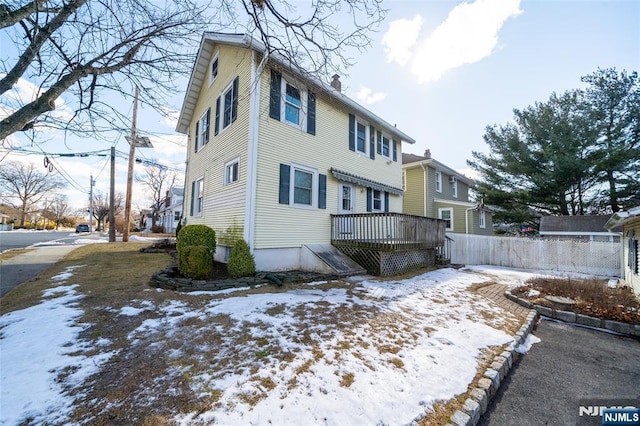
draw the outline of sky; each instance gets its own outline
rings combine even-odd
[[[538,101],[546,101],[551,94],[582,87],[580,78],[601,68],[614,67],[619,70],[636,71],[640,70],[640,1],[542,1],[508,0],[442,1],[403,1],[387,0],[382,4],[389,10],[386,19],[372,36],[371,46],[366,53],[349,52],[356,63],[342,78],[342,91],[416,140],[414,145],[403,145],[403,152],[421,154],[430,148],[433,158],[473,178],[467,163],[474,151],[488,152],[482,136],[487,125],[506,124],[513,118],[513,108],[522,109]],[[154,160],[175,169],[183,168],[186,157],[186,138],[174,132],[177,114],[188,82],[185,77],[182,93],[167,100],[167,110],[174,112],[174,121],[142,109],[138,124],[143,134],[151,135],[154,149],[138,149],[138,157]],[[109,169],[107,157],[54,158],[55,167],[70,182],[65,192],[77,206],[86,205],[90,173],[95,177],[97,190],[108,194]],[[35,149],[47,152],[82,152],[109,148],[107,143],[71,138],[64,143],[59,135],[42,135],[48,142]],[[42,164],[43,155],[19,155],[0,150],[1,162],[17,159]],[[116,191],[125,193],[126,159],[118,158]],[[136,183],[133,195],[133,205],[143,208],[149,204],[150,196]],[[121,135],[115,135],[116,150],[126,153],[129,146]],[[29,82],[22,81],[19,90],[28,90]],[[128,101],[122,105],[124,112],[132,107]],[[57,113],[65,114],[63,101]],[[136,172],[141,173],[142,167],[137,165]]]
[[[128,324],[144,313],[139,326],[126,335],[130,350],[153,347],[175,360],[153,380],[158,389],[175,386],[175,374],[189,375],[193,391],[202,395],[217,389],[222,391],[217,404],[202,405],[201,412],[181,412],[179,407],[167,407],[177,424],[347,424],[407,424],[420,417],[439,400],[446,401],[466,391],[476,373],[481,352],[489,346],[508,346],[524,354],[541,339],[531,335],[520,345],[503,330],[506,323],[520,323],[515,317],[466,288],[470,285],[491,280],[516,285],[542,273],[476,265],[472,270],[441,269],[400,281],[377,281],[360,276],[348,293],[345,287],[323,287],[326,282],[309,283],[304,289],[248,294],[240,290],[192,293],[194,303],[169,297],[133,299],[124,307],[104,307],[113,320]],[[85,397],[81,386],[93,376],[119,365],[109,361],[119,351],[108,338],[80,337],[91,324],[83,323],[83,312],[78,303],[85,295],[75,272],[83,265],[76,265],[49,279],[49,287],[32,306],[0,316],[3,367],[0,373],[0,424],[17,424],[27,418],[36,423],[63,424]],[[207,356],[206,364],[193,363],[188,350],[182,351],[191,339],[198,341],[201,333],[220,333],[220,315],[229,316],[228,324],[238,330],[239,343],[231,337],[220,343],[199,343],[194,357]],[[342,307],[368,312],[367,319],[347,332],[329,320]],[[296,355],[287,363],[272,355],[256,358],[253,343],[264,339]],[[121,404],[137,403],[124,411],[150,406],[153,393],[129,386],[132,395],[119,399]],[[252,392],[266,395],[250,407],[241,397]],[[379,331],[390,318],[400,326],[392,333]],[[213,368],[232,353],[234,368]],[[313,337],[311,345],[298,334],[301,326]],[[256,378],[270,378],[271,388],[262,387]],[[352,383],[345,387],[341,378],[351,373]],[[317,321],[309,321],[304,312],[312,312]],[[106,401],[91,400],[98,407],[105,406]],[[198,321],[213,327],[194,328]],[[396,353],[385,349],[397,346]],[[111,401],[117,411],[119,401]],[[61,373],[74,372],[60,379]],[[167,292],[158,288],[147,291]]]

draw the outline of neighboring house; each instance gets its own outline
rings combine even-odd
[[[403,213],[442,219],[447,222],[447,232],[486,235],[492,235],[493,231],[492,210],[482,204],[477,204],[469,201],[469,190],[473,185],[473,181],[443,164],[431,158],[430,150],[426,150],[424,156],[409,154],[402,154],[403,184],[404,192]]]
[[[597,215],[569,216],[566,215],[562,216],[543,216],[540,218],[539,235],[544,239],[555,239],[589,241],[605,241],[618,242],[620,239],[618,233],[609,231],[605,229],[605,225],[611,216],[607,215]]]
[[[622,226],[622,263],[623,279],[627,284],[631,286],[635,294],[640,298],[640,206],[625,211],[614,213],[605,225],[606,229],[610,231],[618,227]]]
[[[338,75],[330,85],[307,76],[275,54],[264,60],[265,45],[248,35],[204,33],[177,125],[177,131],[188,135],[188,147],[184,217],[187,224],[205,224],[213,228],[219,238],[216,259],[224,261],[229,252],[224,235],[240,235],[247,241],[254,254],[257,268],[266,270],[315,269],[307,261],[304,246],[311,244],[327,244],[331,243],[332,213],[402,212],[401,142],[414,143],[413,139],[343,94]]]
[[[159,210],[158,214],[159,220],[158,224],[163,227],[165,233],[174,233],[181,217],[183,209],[183,200],[184,190],[181,188],[173,187],[167,190],[164,202]]]

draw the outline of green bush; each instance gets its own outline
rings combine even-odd
[[[178,267],[180,272],[186,277],[194,279],[203,279],[209,276],[213,269],[213,256],[208,246],[196,245],[194,246],[183,246],[178,253]]]
[[[180,216],[180,218],[176,227],[175,233],[176,237],[178,235],[180,231],[183,226],[182,221],[182,216]]]
[[[216,235],[214,230],[208,226],[195,224],[196,225],[186,225],[181,228],[177,236],[177,249],[179,254],[182,247],[191,246],[204,246],[208,248],[213,256],[216,249]]]
[[[232,249],[228,260],[227,267],[229,274],[235,278],[255,275],[255,261],[248,245],[245,241],[241,239],[236,242]]]

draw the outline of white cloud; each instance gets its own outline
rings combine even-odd
[[[412,20],[404,19],[395,20],[390,23],[389,29],[384,35],[382,40],[387,62],[397,62],[404,67],[412,55],[411,49],[416,44],[422,24],[422,16],[416,15]]]
[[[385,93],[379,92],[374,93],[372,89],[367,87],[361,86],[360,90],[356,94],[356,98],[363,103],[368,105],[380,102],[385,99],[386,95]]]
[[[167,108],[161,108],[163,115],[161,121],[166,127],[172,130],[175,130],[179,118],[180,112],[179,110],[174,110]]]
[[[498,44],[498,34],[507,19],[520,15],[520,0],[478,0],[472,3],[463,3],[452,9],[445,21],[440,24],[428,37],[417,43],[407,40],[408,49],[400,43],[395,45],[396,50],[387,54],[387,59],[395,61],[404,66],[410,63],[411,71],[417,76],[420,83],[425,83],[438,80],[447,71],[461,66],[465,64],[475,63],[492,54]],[[393,41],[401,31],[393,24],[407,25],[405,20],[393,21],[388,32],[383,38],[383,45],[388,35]],[[407,51],[414,55],[407,61]]]
[[[38,86],[23,78],[19,78],[12,88],[0,96],[0,117],[4,118],[16,111],[24,105],[33,101],[44,92],[49,89]],[[73,117],[73,111],[66,103],[62,97],[58,97],[55,101],[55,109],[46,114],[57,120],[68,121]],[[49,126],[40,126],[40,129],[49,129]],[[1,78],[7,74],[0,74]]]

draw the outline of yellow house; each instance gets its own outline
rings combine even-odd
[[[414,143],[412,138],[341,93],[339,76],[330,85],[310,77],[275,54],[265,57],[265,45],[250,36],[237,34],[204,33],[177,124],[177,131],[188,135],[188,148],[184,215],[187,224],[204,224],[213,228],[219,238],[216,260],[225,261],[229,251],[224,236],[234,233],[247,241],[254,254],[257,268],[263,270],[322,269],[305,255],[304,245],[331,243],[331,214],[378,212],[402,212],[402,187],[401,142]]]
[[[622,227],[622,261],[623,281],[633,288],[632,289],[636,296],[640,297],[640,205],[625,211],[614,213],[605,225],[605,228],[611,232],[615,228]]]
[[[481,204],[469,202],[469,188],[473,185],[473,181],[445,165],[431,158],[430,150],[426,150],[424,156],[409,154],[402,154],[403,187],[404,189],[403,212],[407,214],[438,218],[446,221],[446,232],[485,235],[492,235],[492,210]]]

